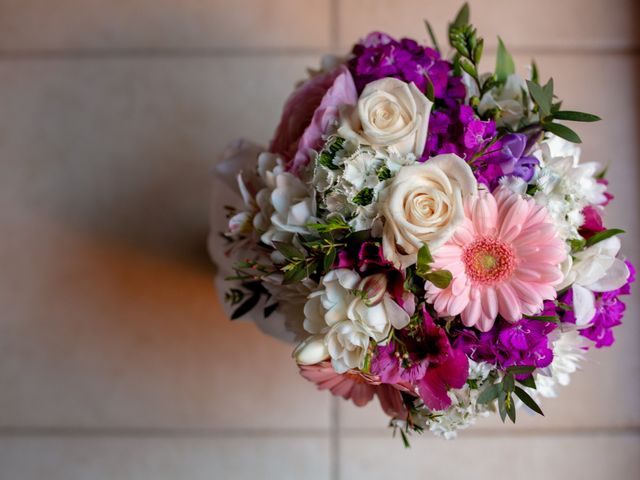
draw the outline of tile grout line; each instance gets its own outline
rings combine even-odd
[[[330,400],[330,423],[329,434],[330,476],[330,480],[340,480],[341,453],[340,444],[341,439],[340,418],[340,398],[332,396]]]
[[[327,48],[258,48],[254,47],[240,48],[219,48],[215,47],[189,48],[157,48],[134,47],[130,48],[86,48],[64,49],[0,50],[0,61],[81,60],[164,59],[208,59],[238,57],[269,57],[322,55],[327,53]],[[511,53],[518,55],[583,55],[587,56],[602,55],[636,56],[640,55],[640,47],[606,47],[602,48],[588,47],[559,47],[528,46],[511,48]],[[339,43],[339,32],[330,26],[331,39],[329,50],[337,53],[343,48]],[[486,53],[495,54],[496,48],[486,48]],[[338,22],[337,16],[331,22]]]

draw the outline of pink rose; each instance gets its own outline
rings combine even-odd
[[[322,145],[322,137],[339,118],[339,107],[343,105],[355,105],[358,97],[352,76],[344,65],[329,72],[320,74],[308,80],[295,90],[286,102],[281,119],[270,147],[271,152],[281,155],[288,163],[288,169],[295,173],[308,164],[310,151],[317,151]]]

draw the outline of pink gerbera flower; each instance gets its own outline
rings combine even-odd
[[[355,370],[351,370],[343,374],[336,373],[329,362],[321,362],[314,365],[299,365],[301,375],[314,384],[321,390],[329,389],[332,394],[352,401],[355,405],[362,407],[368,403],[377,395],[383,410],[388,415],[394,418],[405,419],[407,414],[400,391],[409,391],[401,385],[394,386],[381,384],[379,377]]]
[[[555,228],[544,207],[505,188],[499,188],[492,194],[485,190],[465,202],[465,219],[450,240],[435,252],[432,268],[449,270],[454,277],[451,283],[445,290],[428,283],[426,297],[440,315],[451,316],[460,315],[463,323],[468,327],[475,326],[482,331],[490,330],[498,315],[511,322],[519,320],[523,314],[533,315],[542,310],[544,300],[556,298],[555,286],[564,278],[559,266],[567,256],[564,242],[558,238]]]

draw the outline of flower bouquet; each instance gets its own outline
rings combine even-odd
[[[614,342],[612,328],[620,324],[625,307],[619,296],[627,294],[635,273],[631,264],[619,258],[621,230],[605,228],[601,215],[612,197],[598,163],[580,163],[580,137],[564,123],[599,121],[597,116],[565,109],[555,95],[553,79],[543,82],[533,62],[526,80],[516,73],[512,58],[499,38],[495,71],[480,74],[483,41],[470,23],[466,4],[449,27],[450,52],[443,54],[427,22],[432,47],[380,33],[369,33],[345,58],[325,58],[319,71],[312,71],[287,100],[280,122],[268,149],[243,140],[230,146],[219,164],[209,248],[218,268],[217,282],[230,308],[231,318],[248,317],[267,333],[297,344],[292,354],[304,378],[362,407],[375,397],[405,441],[408,433],[429,430],[450,439],[480,416],[494,412],[515,422],[517,409],[522,406],[540,414],[539,397],[556,397],[558,385],[566,385],[589,346],[606,347]],[[223,205],[237,198],[222,220]]]

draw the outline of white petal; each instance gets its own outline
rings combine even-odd
[[[573,284],[573,297],[574,311],[576,319],[576,325],[580,327],[587,326],[591,321],[595,315],[595,298],[593,292],[578,284]]]
[[[597,281],[587,286],[590,290],[597,292],[605,292],[615,290],[622,287],[626,282],[630,274],[628,267],[621,259],[615,259],[614,262],[606,272],[604,276]]]

